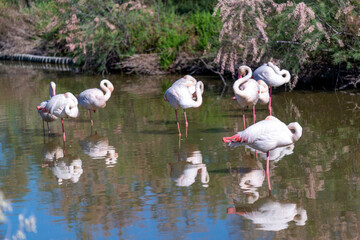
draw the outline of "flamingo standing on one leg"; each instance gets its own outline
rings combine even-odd
[[[43,110],[44,111],[46,111],[51,114],[57,116],[55,117],[61,118],[63,135],[64,143],[66,140],[65,131],[64,127],[63,118],[76,118],[78,115],[78,102],[76,98],[72,93],[68,92],[67,93],[55,95],[50,99]]]
[[[44,122],[47,122],[48,134],[50,134],[49,122],[51,122],[57,120],[57,117],[48,113],[43,111],[48,101],[42,101],[38,107],[37,105],[38,112],[42,118],[43,122],[43,132],[45,137],[45,129]],[[50,98],[51,98],[56,95],[56,84],[53,82],[51,82],[49,86],[49,94]]]
[[[260,89],[259,84],[253,79],[251,79],[252,73],[251,69],[247,66],[240,66],[239,69],[239,79],[233,83],[233,90],[235,94],[235,97],[240,106],[243,110],[243,117],[244,129],[246,128],[245,123],[245,107],[249,106],[253,108],[253,122],[255,123],[256,119],[255,108],[256,103],[258,102]],[[240,77],[246,73],[247,71],[247,73],[244,77]]]
[[[287,146],[297,142],[302,135],[302,128],[297,122],[293,122],[287,125],[286,125],[277,118],[272,116],[268,116],[265,120],[260,121],[250,126],[243,131],[238,133],[231,137],[224,137],[223,141],[227,143],[232,147],[243,145],[247,145],[257,150],[267,153],[267,166],[266,171],[268,182],[268,187],[271,192],[270,178],[269,171],[269,151],[279,147]]]
[[[106,102],[108,101],[111,96],[112,91],[113,93],[114,87],[113,85],[109,80],[105,79],[100,82],[100,87],[103,91],[97,88],[88,89],[84,91],[79,94],[78,99],[79,104],[87,109],[88,109],[90,116],[91,122],[91,126],[93,126],[93,121],[91,113],[92,109],[95,113],[97,109],[103,108],[106,106]],[[103,92],[104,90],[105,94]]]
[[[289,82],[291,77],[289,71],[285,70],[281,70],[271,62],[269,62],[264,64],[258,68],[254,71],[253,76],[255,80],[263,80],[270,88],[269,112],[271,116],[271,103],[272,87],[277,87]]]
[[[175,109],[176,118],[177,122],[179,137],[181,136],[180,128],[177,113],[177,109],[181,108],[184,110],[184,114],[186,126],[186,134],[187,132],[188,123],[185,109],[193,107],[195,108],[201,106],[202,102],[202,96],[204,89],[204,84],[200,81],[196,81],[196,79],[189,75],[187,75],[182,78],[178,80],[165,92],[164,99],[169,102],[171,106]],[[194,90],[194,86],[195,88],[195,93]]]

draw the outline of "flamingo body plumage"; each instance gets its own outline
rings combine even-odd
[[[165,92],[164,99],[170,103],[170,104],[175,110],[176,117],[177,121],[179,136],[181,135],[177,114],[177,110],[180,108],[184,110],[184,115],[187,129],[188,125],[188,121],[187,123],[186,113],[185,109],[193,107],[194,108],[200,107],[202,103],[202,96],[204,89],[204,84],[200,81],[196,81],[196,79],[189,75],[187,75],[173,83],[171,87]]]
[[[268,86],[273,87],[277,87],[289,82],[291,77],[289,71],[285,70],[280,70],[277,66],[270,62],[264,64],[258,68],[253,72],[253,76],[255,80],[263,80]]]

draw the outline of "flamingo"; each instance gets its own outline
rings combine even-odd
[[[184,112],[185,121],[186,125],[186,132],[187,134],[188,123],[185,109],[193,107],[200,107],[202,103],[202,96],[204,89],[204,84],[200,81],[196,81],[196,79],[189,75],[187,75],[182,78],[173,83],[173,84],[165,93],[164,97],[165,101],[169,102],[170,104],[175,110],[177,124],[179,136],[180,138],[181,136],[180,128],[177,113],[177,109],[182,108]],[[193,91],[195,86],[195,92]]]
[[[270,62],[264,64],[258,68],[254,71],[253,76],[255,80],[263,80],[270,88],[269,112],[271,116],[271,103],[272,87],[277,87],[289,82],[291,77],[289,71],[285,70],[280,70],[277,66]]]
[[[45,107],[48,101],[42,101],[39,106],[37,106],[38,113],[39,113],[42,118],[43,122],[43,132],[45,137],[45,131],[44,122],[48,123],[47,124],[48,130],[48,134],[50,134],[49,122],[51,122],[57,120],[57,117],[46,112],[42,111]],[[56,85],[52,80],[49,85],[49,94],[50,98],[51,98],[56,95]]]
[[[78,102],[76,98],[72,93],[68,92],[67,93],[56,95],[51,98],[46,105],[46,107],[41,111],[45,111],[59,118],[61,118],[63,135],[64,143],[66,139],[65,132],[63,118],[76,118],[78,115]]]
[[[302,128],[297,122],[293,122],[287,125],[286,125],[274,116],[269,116],[264,120],[260,121],[250,126],[243,131],[238,133],[231,137],[224,137],[222,142],[229,143],[230,147],[234,147],[242,145],[247,145],[259,151],[266,152],[267,156],[267,166],[266,171],[268,183],[269,191],[271,191],[270,179],[269,170],[269,151],[279,147],[287,146],[293,144],[299,140],[302,135]]]
[[[104,79],[100,82],[100,86],[101,90],[97,88],[94,88],[88,89],[80,93],[78,97],[79,104],[85,108],[88,109],[90,116],[91,122],[91,126],[93,126],[93,121],[91,113],[92,109],[95,113],[97,109],[103,108],[106,106],[106,102],[108,101],[111,96],[112,91],[113,92],[114,88],[113,84],[108,80]],[[104,90],[105,94],[103,92]]]
[[[239,79],[233,83],[233,90],[235,94],[235,97],[238,103],[243,110],[243,117],[244,129],[246,128],[245,123],[245,107],[249,107],[248,106],[253,108],[253,122],[255,123],[256,119],[255,108],[256,103],[258,102],[260,89],[259,84],[253,79],[251,79],[252,74],[252,70],[247,66],[240,66],[239,69]],[[247,73],[244,77],[240,77],[246,73],[247,71]]]

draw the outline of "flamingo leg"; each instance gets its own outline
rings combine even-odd
[[[44,120],[43,121],[43,134],[45,138],[45,133]]]
[[[253,106],[253,122],[255,125],[256,119],[255,106],[254,104]]]
[[[245,116],[245,108],[243,108],[243,121],[244,131],[246,129]]]
[[[91,110],[90,108],[89,111],[91,122],[91,126],[93,126],[93,122]]]
[[[185,109],[184,108],[184,113],[186,128],[186,137],[187,137],[188,123]]]
[[[179,123],[178,119],[177,110],[175,109],[176,118],[177,124],[178,129],[179,137],[181,137],[181,135]]]
[[[266,171],[268,184],[269,191],[271,191],[270,177],[269,172],[269,150],[267,153]]]
[[[272,91],[272,87],[270,85],[270,92],[269,105],[269,115],[272,115],[271,106]]]
[[[64,127],[64,122],[62,117],[61,119],[62,125],[63,137],[64,143],[66,141],[66,137]]]
[[[47,121],[48,134],[50,134],[50,132],[49,123]]]

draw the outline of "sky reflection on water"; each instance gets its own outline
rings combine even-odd
[[[360,100],[360,94],[347,92],[289,92],[275,91],[273,97],[273,114],[285,123],[298,121],[303,128],[303,137],[294,145],[272,155],[271,170],[272,197],[268,194],[266,180],[261,177],[265,166],[264,156],[241,147],[231,150],[220,139],[242,129],[242,111],[231,98],[233,94],[229,90],[222,98],[218,79],[198,77],[205,84],[204,101],[200,108],[187,110],[189,124],[188,137],[183,136],[179,142],[173,109],[163,101],[162,82],[177,80],[180,76],[166,76],[146,79],[137,77],[110,75],[109,80],[113,82],[115,89],[105,109],[93,114],[94,126],[91,130],[88,112],[81,107],[79,119],[66,120],[67,142],[63,145],[60,121],[51,123],[51,134],[44,139],[41,119],[35,107],[48,97],[48,83],[54,80],[58,87],[57,92],[72,91],[75,95],[87,88],[98,86],[102,76],[91,76],[64,72],[60,73],[35,69],[4,68],[0,66],[0,83],[7,88],[0,88],[0,189],[11,203],[13,212],[5,212],[8,222],[0,224],[0,239],[14,235],[19,227],[18,215],[23,214],[27,218],[33,215],[36,219],[37,233],[26,232],[27,239],[188,239],[196,238],[215,239],[297,239],[328,238],[355,239],[360,237],[360,211],[358,203],[360,199],[360,146],[360,110],[356,107]],[[257,120],[264,119],[268,113],[267,106],[257,108]],[[227,214],[232,207],[243,214]],[[183,119],[180,118],[181,129],[185,129]],[[249,109],[245,114],[252,115]]]

